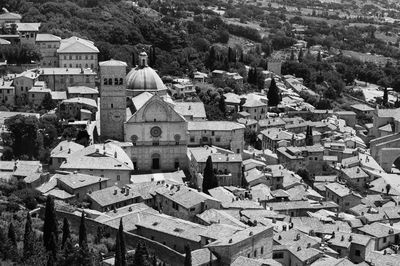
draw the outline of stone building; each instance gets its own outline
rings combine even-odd
[[[57,50],[60,46],[60,44],[61,38],[57,36],[50,34],[44,34],[40,33],[42,34],[37,34],[36,39],[36,45],[40,51],[42,58],[40,62],[41,66],[46,67],[57,67],[59,66],[58,59]]]
[[[124,138],[126,142],[132,142],[130,153],[131,158],[133,163],[139,171],[148,171],[175,170],[179,168],[185,169],[187,165],[186,155],[188,138],[187,133],[188,128],[186,120],[174,110],[172,106],[166,102],[159,95],[153,95],[145,104],[130,117],[124,125]]]
[[[124,140],[124,128],[123,124],[126,120],[126,102],[125,79],[127,65],[125,62],[114,60],[104,61],[99,63],[100,69],[100,82],[101,80],[100,91],[101,96],[100,105],[100,128],[101,136],[104,140],[110,138],[116,140]]]
[[[97,70],[98,60],[98,55],[99,51],[92,41],[87,40],[74,36],[67,39],[61,40],[60,46],[57,50],[59,65],[59,67],[68,68],[81,68]]]

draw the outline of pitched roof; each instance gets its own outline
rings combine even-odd
[[[343,185],[336,182],[332,182],[334,183],[329,183],[326,185],[325,185],[327,189],[328,189],[339,196],[340,197],[345,197],[351,195],[353,195],[360,198],[361,200],[362,196],[360,195],[355,193],[347,187]]]
[[[95,108],[97,108],[97,104],[95,100],[87,98],[80,97],[76,97],[74,98],[67,99],[62,101],[62,103],[82,104],[85,105]]]
[[[17,31],[21,32],[30,31],[38,32],[41,25],[41,23],[16,23],[17,27]]]
[[[165,190],[159,190],[161,189],[156,190],[156,193],[159,194],[180,205],[187,209],[189,209],[192,207],[202,203],[208,200],[213,200],[211,201],[219,202],[220,201],[202,192],[198,192],[197,190],[181,185],[183,186],[176,185],[178,186],[170,186],[169,189]]]
[[[207,245],[207,247],[222,246],[227,246],[234,245],[246,240],[247,239],[253,235],[261,234],[262,233],[268,230],[272,230],[272,227],[262,226],[256,226],[254,227],[250,227],[245,229],[241,231],[239,231],[229,236],[221,238]]]
[[[65,140],[61,142],[51,151],[50,156],[50,157],[59,158],[65,158],[69,156],[73,153],[77,151],[81,150],[85,147],[84,146],[69,140]]]
[[[88,87],[86,86],[72,86],[67,88],[69,94],[97,94],[99,93],[97,89]]]
[[[209,209],[200,214],[196,215],[199,219],[209,224],[217,223],[235,226],[236,227],[246,228],[247,226],[238,219],[229,214],[223,210]]]
[[[67,39],[65,39],[61,40],[60,46],[58,50],[57,49],[57,53],[99,53],[99,51],[92,41],[87,40],[74,36]]]
[[[157,182],[155,183],[166,181],[170,183],[181,184],[183,184],[183,180],[186,176],[182,170],[181,170],[173,172],[165,173],[141,174],[142,175],[131,175],[131,183],[136,184],[140,183]]]
[[[206,114],[204,106],[205,105],[201,102],[174,102],[174,110],[180,114],[185,117],[187,116],[191,116],[195,118],[206,118]]]
[[[89,68],[38,68],[37,70],[39,71],[40,75],[94,75],[92,76],[97,75],[94,71]]]
[[[357,229],[360,231],[365,234],[370,235],[377,238],[386,237],[393,234],[400,234],[400,230],[397,229],[392,226],[384,224],[377,222],[374,223],[365,225],[362,227]]]
[[[16,13],[10,12],[6,11],[8,12],[5,12],[1,14],[0,15],[0,20],[7,20],[14,19],[18,20],[22,19],[22,16],[21,15]]]
[[[70,169],[74,170],[77,169],[99,169],[122,170],[129,171],[133,170],[133,164],[128,155],[119,147],[115,145],[110,143],[104,144],[97,144],[89,146],[81,150],[74,153],[73,156],[68,157],[67,161],[63,163],[59,168],[67,170]]]
[[[36,38],[36,42],[41,42],[43,41],[47,42],[51,42],[52,41],[57,42],[61,41],[61,38],[52,34],[40,33],[38,34],[37,34]]]
[[[88,186],[109,180],[109,178],[102,177],[83,174],[74,172],[75,173],[66,174],[68,175],[56,174],[56,175],[59,181],[63,183],[72,189],[76,189]]]
[[[127,67],[127,63],[122,61],[111,59],[107,61],[105,61],[99,62],[99,65],[102,66],[122,66]]]
[[[126,191],[121,189],[116,186],[112,186],[107,188],[89,193],[87,195],[91,201],[95,202],[101,206],[103,207],[111,205],[117,203],[140,197],[141,195],[133,191],[129,190],[128,193]]]
[[[199,131],[203,130],[216,131],[229,131],[241,129],[245,129],[245,126],[241,124],[236,122],[226,121],[189,121],[188,124],[188,130],[191,131]]]

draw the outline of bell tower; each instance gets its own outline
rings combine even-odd
[[[99,63],[100,69],[100,134],[102,140],[110,139],[123,141],[124,135],[124,123],[126,120],[126,89],[125,80],[127,65],[125,62],[110,59],[112,60],[101,62]]]

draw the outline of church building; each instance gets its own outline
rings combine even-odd
[[[112,60],[100,63],[100,132],[103,140],[110,139],[132,143],[126,150],[132,161],[135,169],[141,172],[156,171],[172,171],[180,168],[184,170],[187,166],[187,161],[188,123],[182,115],[175,111],[172,105],[165,100],[167,93],[167,88],[154,70],[148,66],[146,53],[142,52],[139,57],[139,66],[133,69],[126,75],[126,63],[120,61]],[[152,94],[150,98],[145,101],[141,107],[131,114],[126,107],[127,97],[137,96],[143,93]]]

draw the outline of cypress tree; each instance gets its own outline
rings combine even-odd
[[[55,266],[54,259],[54,258],[50,253],[48,256],[46,265],[49,266]]]
[[[82,247],[84,246],[82,245],[87,245],[87,236],[85,224],[85,219],[84,212],[82,212],[80,224],[79,231],[79,246]]]
[[[69,223],[67,218],[64,218],[63,223],[63,227],[62,231],[63,229],[62,242],[62,249],[64,249],[65,244],[68,238],[70,238],[71,234],[70,235],[70,230]]]
[[[132,68],[134,68],[135,67],[137,63],[136,62],[136,57],[135,52],[132,52]]]
[[[213,70],[216,57],[216,52],[214,47],[213,45],[210,49],[208,58],[207,63],[207,67],[210,69],[208,70]]]
[[[203,192],[208,193],[208,190],[214,188],[218,186],[218,182],[216,178],[214,173],[212,160],[211,156],[208,156],[208,157],[204,171],[203,178]]]
[[[115,257],[114,265],[117,266],[121,266],[121,256],[120,235],[118,230],[116,237],[115,252],[114,259]],[[135,257],[137,252],[138,250],[138,248],[140,244],[139,242],[135,251]],[[140,265],[138,264],[133,264],[136,265]]]
[[[123,226],[122,217],[120,220],[120,224],[118,232],[119,233],[120,249],[121,262],[121,266],[125,266],[127,265],[126,256],[126,247],[124,235]]]
[[[303,61],[304,53],[302,48],[301,48],[298,55],[298,61],[301,62]]]
[[[50,243],[51,236],[53,233],[55,238],[54,241],[57,242],[57,231],[58,229],[54,205],[54,200],[52,196],[48,196],[47,198],[45,212],[43,231],[43,239],[44,247],[45,245],[47,251],[49,251],[53,250],[53,248]]]
[[[279,92],[279,88],[277,87],[276,82],[274,78],[272,78],[271,82],[267,95],[268,101],[268,105],[271,106],[277,106],[280,102]]]
[[[239,61],[242,63],[244,62],[244,55],[242,50],[241,52]]]
[[[187,243],[187,245],[185,245],[185,257],[184,266],[192,266],[192,262],[191,251],[190,247]]]
[[[234,62],[233,57],[233,52],[231,47],[229,47],[228,50],[228,61],[230,62]]]
[[[226,109],[225,96],[221,93],[219,103],[219,108],[224,115],[226,111]]]
[[[2,258],[6,260],[7,258],[8,251],[7,242],[7,238],[5,232],[5,231],[1,226],[0,228],[0,251],[2,254]]]
[[[306,146],[310,146],[314,145],[313,141],[312,128],[311,126],[307,126],[306,133],[306,139],[305,137]]]
[[[7,252],[10,258],[10,259],[14,261],[18,259],[18,256],[17,243],[15,231],[13,223],[11,223],[9,224],[8,233],[8,244],[7,249],[8,247],[8,252]]]
[[[294,61],[295,60],[295,56],[293,48],[291,51],[290,60],[290,61]]]
[[[149,256],[149,254],[146,247],[144,243],[141,243],[139,242],[136,248],[133,261],[133,265],[144,266],[151,265],[151,260]]]
[[[32,227],[32,223],[30,214],[28,211],[27,215],[27,219],[26,219],[24,236],[23,249],[23,253],[24,259],[26,259],[32,255],[34,251],[34,242],[35,244],[34,233]]]
[[[50,237],[49,244],[50,246],[51,244],[51,249],[49,251],[50,255],[54,256],[53,257],[53,261],[57,260],[56,259],[58,250],[56,238],[54,233],[52,233]]]
[[[11,245],[14,247],[14,246],[17,247],[17,243],[15,231],[13,223],[11,223],[9,224],[8,233],[8,239]]]
[[[76,256],[76,251],[70,237],[68,237],[65,242],[62,254],[62,265],[68,266],[73,265],[74,265],[76,259],[75,254]]]
[[[384,89],[383,99],[382,97],[383,103],[385,105],[389,104],[388,103],[388,90],[386,86]]]

